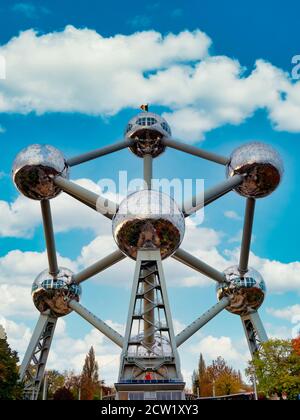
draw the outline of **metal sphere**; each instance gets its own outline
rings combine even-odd
[[[166,258],[173,254],[180,245],[183,239],[185,230],[185,218],[172,198],[167,195],[151,190],[142,190],[130,195],[121,203],[117,212],[113,219],[113,233],[115,240],[121,251],[135,260],[139,249],[160,249],[162,259]]]
[[[13,175],[13,180],[17,188],[22,194],[31,199],[37,200],[50,199],[55,197],[61,192],[60,188],[55,185],[53,181],[53,177],[59,175],[67,179],[69,171],[66,160],[61,152],[55,148],[49,145],[41,145],[35,144],[26,148],[19,153],[14,161],[12,173]]]
[[[41,314],[49,310],[51,316],[56,317],[64,316],[72,312],[68,305],[68,299],[79,301],[81,294],[81,286],[72,282],[73,273],[68,269],[60,267],[59,269],[59,273],[55,278],[51,275],[50,275],[48,270],[43,271],[35,280],[32,286],[32,296],[34,304]]]
[[[146,155],[150,155],[154,158],[157,157],[164,152],[166,148],[161,139],[171,137],[171,130],[166,120],[160,116],[156,114],[148,112],[144,112],[131,119],[126,127],[125,136],[131,143],[129,149],[138,157],[142,158]]]
[[[231,177],[237,174],[241,174],[245,175],[245,179],[241,185],[236,188],[236,191],[241,195],[248,198],[261,198],[270,195],[279,185],[284,172],[282,160],[278,152],[268,145],[258,142],[253,142],[242,146],[234,150],[231,156],[229,164],[227,166],[227,176]]]
[[[259,309],[265,299],[266,291],[266,285],[261,275],[254,269],[250,268],[246,274],[242,276],[241,275],[237,266],[233,266],[224,271],[228,283],[222,283],[217,286],[217,296],[219,301],[224,297],[229,297],[231,300],[230,306],[226,308],[229,312],[239,315],[245,315],[250,313]]]

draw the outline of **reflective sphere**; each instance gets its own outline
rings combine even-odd
[[[236,265],[224,271],[226,278],[229,283],[225,283],[217,285],[217,296],[219,301],[224,297],[229,297],[231,300],[231,304],[225,309],[234,314],[241,315],[245,315],[259,309],[264,300],[266,292],[266,285],[261,275],[256,270],[249,268],[248,272],[242,277]]]
[[[68,314],[72,312],[67,303],[68,299],[79,301],[81,294],[81,286],[72,282],[73,273],[68,269],[60,267],[58,276],[54,278],[50,275],[48,270],[43,271],[35,280],[32,286],[32,296],[36,308],[42,313],[49,310],[52,317],[60,317]]]
[[[148,112],[143,112],[130,120],[125,131],[125,137],[130,140],[131,144],[129,148],[136,155],[141,158],[148,154],[155,158],[164,152],[165,148],[161,140],[166,137],[171,137],[171,130],[166,120],[160,116],[156,114]]]
[[[121,203],[117,212],[113,219],[113,233],[115,240],[121,251],[131,258],[136,259],[138,250],[141,249],[160,249],[161,255],[163,259],[173,254],[182,242],[185,230],[185,220],[183,215],[172,198],[164,194],[155,191],[143,190],[135,193],[129,196]]]
[[[61,191],[53,182],[53,177],[59,175],[65,178],[68,178],[68,167],[65,159],[62,153],[54,147],[47,145],[42,145],[34,144],[21,151],[17,156],[13,165],[13,181],[20,192],[28,198],[36,200],[50,199],[56,197]]]
[[[227,169],[227,176],[231,177],[237,174],[245,174],[245,181],[235,189],[242,196],[250,198],[260,198],[265,197],[272,193],[279,185],[284,172],[282,160],[278,152],[268,145],[258,142],[254,142],[242,146],[233,151]]]

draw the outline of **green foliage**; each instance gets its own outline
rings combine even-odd
[[[0,400],[16,400],[22,398],[22,384],[18,383],[19,379],[18,364],[19,360],[16,352],[12,351],[5,336],[5,338],[0,340]]]
[[[294,349],[292,341],[288,340],[277,340],[270,340],[262,345],[261,348],[252,362],[250,362],[246,373],[250,378],[255,372],[259,385],[259,390],[269,396],[277,393],[280,397],[283,393],[287,393],[288,399],[296,399],[298,394],[300,394],[300,356]]]
[[[48,399],[53,399],[54,395],[58,389],[62,388],[63,387],[65,382],[65,378],[64,375],[59,372],[55,370],[49,370],[48,372],[47,370],[48,380]],[[43,386],[43,384],[41,388],[42,390]]]

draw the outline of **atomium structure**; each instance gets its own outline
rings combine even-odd
[[[256,353],[261,343],[267,340],[267,335],[257,311],[263,303],[266,292],[265,282],[260,274],[248,265],[256,200],[271,194],[278,186],[283,175],[283,165],[278,153],[267,145],[260,143],[246,144],[233,151],[230,157],[224,157],[172,139],[171,130],[168,124],[161,116],[151,113],[147,109],[128,122],[123,141],[70,159],[65,159],[61,152],[51,146],[32,145],[23,150],[16,158],[13,168],[13,180],[19,191],[28,198],[40,201],[49,264],[47,269],[38,276],[32,287],[32,298],[40,316],[22,363],[20,375],[25,384],[25,399],[37,399],[44,373],[56,325],[57,319],[74,311],[121,348],[119,377],[115,385],[118,399],[184,399],[184,382],[181,372],[178,348],[224,309],[240,317],[252,356]],[[79,273],[58,266],[52,221],[50,201],[63,192],[112,220],[112,230],[118,249]],[[244,224],[239,263],[221,272],[180,248],[185,232],[185,219],[233,190],[246,199]],[[153,160],[165,152],[169,147],[224,166],[228,177],[215,187],[197,195],[189,203],[175,203],[172,198],[152,189]],[[143,161],[145,188],[130,195],[119,205],[68,180],[69,168],[126,148]],[[136,265],[126,327],[124,337],[80,304],[82,283],[127,257],[134,260]],[[206,276],[216,283],[217,303],[176,336],[174,331],[162,261],[170,257]]]

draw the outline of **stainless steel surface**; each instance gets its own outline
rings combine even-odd
[[[118,211],[113,219],[113,233],[115,240],[121,251],[131,258],[136,259],[138,250],[141,249],[160,249],[161,255],[163,259],[173,254],[177,249],[181,243],[184,236],[185,228],[185,223],[184,216],[178,208],[173,199],[166,195],[155,191],[142,190],[127,197],[120,205]]]
[[[55,277],[49,274],[49,270],[45,270],[37,277],[32,286],[32,295],[33,301],[36,307],[42,314],[49,311],[51,317],[59,317],[67,315],[71,312],[68,302],[70,299],[79,301],[81,294],[81,286],[72,282],[73,273],[68,269],[60,267],[58,275]]]
[[[77,300],[69,300],[68,304],[71,310],[73,310],[102,333],[117,345],[122,348],[124,343],[124,338],[116,331],[81,305]]]
[[[260,198],[270,195],[278,186],[282,178],[284,172],[282,159],[276,150],[266,144],[258,142],[253,142],[244,145],[234,150],[231,156],[230,161],[227,167],[227,176],[231,177],[237,174],[245,174],[244,182],[235,190],[242,196],[250,198]]]
[[[207,190],[196,195],[192,199],[192,201],[188,200],[188,201],[184,203],[183,210],[185,217],[187,217],[193,214],[197,211],[206,206],[210,204],[226,194],[232,191],[236,187],[242,183],[244,178],[240,175],[234,175],[234,176]]]
[[[67,160],[68,165],[71,167],[81,164],[100,157],[122,150],[128,147],[129,147],[130,143],[128,140],[120,142],[111,145],[89,152],[83,154],[78,156],[76,156]]]
[[[164,145],[183,152],[202,158],[222,165],[227,165],[229,161],[229,158],[221,156],[211,152],[198,148],[198,147],[183,143],[170,138],[164,138],[162,141]]]
[[[59,271],[57,260],[57,256],[56,251],[54,234],[53,229],[52,217],[51,212],[51,208],[49,200],[41,200],[41,208],[43,221],[43,225],[44,231],[47,250],[47,254],[49,266],[49,271],[50,275],[56,276]]]
[[[230,300],[228,297],[224,297],[215,305],[202,315],[175,337],[177,346],[178,347],[188,340],[190,338],[198,331],[223,310],[230,304]]]
[[[26,148],[19,153],[14,161],[12,173],[14,183],[20,192],[28,198],[36,200],[50,199],[55,197],[62,191],[53,181],[53,177],[58,175],[64,178],[68,178],[69,172],[66,160],[61,152],[55,148],[49,145],[41,145],[35,144]]]
[[[230,304],[226,309],[233,314],[242,315],[246,315],[258,309],[262,304],[265,298],[266,292],[266,285],[261,275],[254,269],[250,268],[244,276],[241,276],[238,266],[234,266],[227,269],[224,273],[228,283],[220,284],[217,287],[217,293],[218,301],[228,296],[230,299]]]
[[[111,201],[88,190],[78,185],[59,176],[54,178],[54,183],[61,188],[64,192],[86,205],[97,211],[105,216],[111,220],[116,211],[118,207],[116,203],[111,202]]]
[[[218,282],[223,284],[226,280],[224,273],[222,273],[210,266],[205,263],[196,257],[190,254],[182,249],[178,249],[174,255],[173,254],[173,258],[180,262],[212,279]]]
[[[151,155],[145,155],[144,158],[144,174],[145,188],[151,190],[153,173],[153,159]]]
[[[162,141],[163,138],[171,137],[171,130],[166,120],[159,115],[148,112],[143,112],[131,119],[128,124],[125,131],[125,138],[131,142],[129,149],[137,156],[142,158],[149,153],[153,158],[157,157],[165,151],[165,146]]]
[[[78,273],[73,275],[72,281],[79,284],[80,283],[96,275],[126,258],[126,256],[119,250],[117,250],[99,261],[98,261],[85,269]]]
[[[255,206],[256,202],[255,199],[248,198],[246,204],[243,233],[242,240],[240,257],[239,266],[240,275],[244,275],[248,270],[248,266],[250,250],[252,235],[252,231],[254,218]]]

